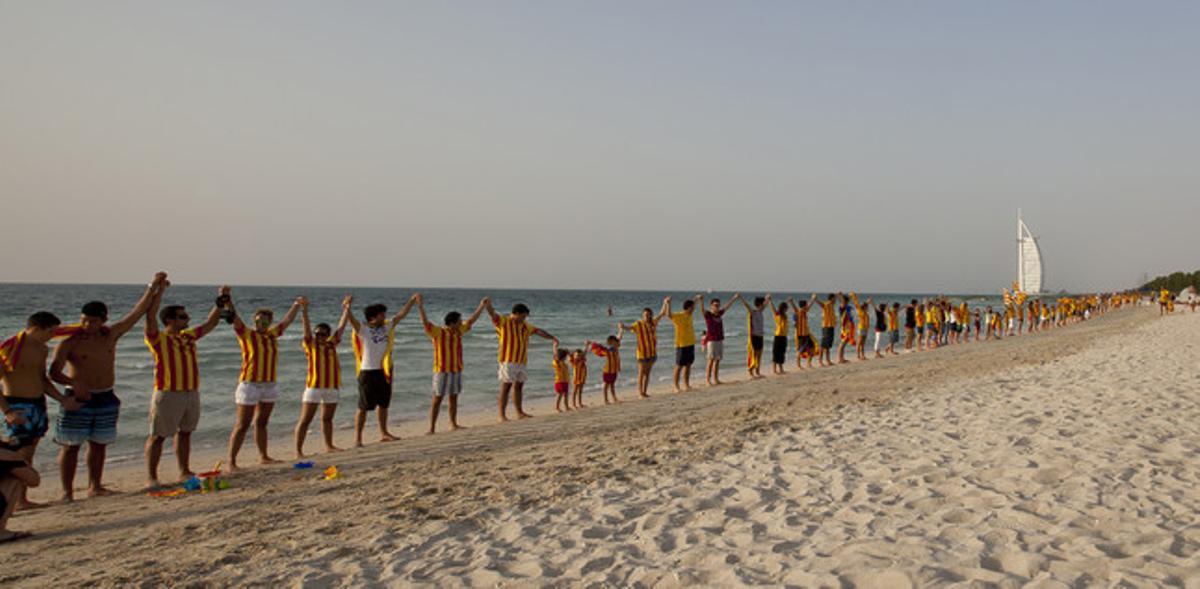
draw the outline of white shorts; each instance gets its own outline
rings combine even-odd
[[[708,341],[705,347],[705,351],[709,359],[719,360],[723,358],[724,340],[718,340],[716,341]]]
[[[527,379],[526,364],[510,363],[499,363],[498,378],[501,383],[524,383]]]
[[[270,382],[240,382],[235,392],[235,403],[239,405],[256,405],[260,403],[274,403],[278,397],[276,383]]]
[[[322,404],[337,404],[339,400],[339,390],[331,388],[306,388],[301,399],[303,403]]]
[[[432,383],[432,394],[437,397],[442,397],[448,394],[452,396],[456,396],[462,392],[462,377],[461,372],[439,372],[433,374]]]

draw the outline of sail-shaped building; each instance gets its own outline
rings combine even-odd
[[[1018,238],[1017,242],[1018,256],[1017,281],[1020,291],[1032,295],[1042,294],[1044,270],[1040,248],[1035,237],[1024,222],[1018,209]]]

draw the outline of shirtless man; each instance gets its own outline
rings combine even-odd
[[[143,294],[130,312],[115,323],[107,324],[108,308],[103,302],[93,301],[83,305],[80,321],[80,331],[59,343],[54,352],[49,371],[52,381],[65,386],[64,393],[84,405],[78,410],[60,412],[55,424],[54,441],[61,446],[58,459],[64,502],[74,501],[74,483],[80,448],[84,442],[88,443],[87,464],[89,497],[112,494],[101,484],[107,445],[116,441],[118,415],[120,402],[113,390],[115,382],[115,354],[118,340],[141,320],[157,292],[166,279],[165,272],[159,272],[147,286]]]
[[[61,332],[57,329],[62,322],[54,315],[45,311],[40,311],[28,317],[27,328],[0,344],[0,371],[3,394],[0,398],[0,406],[5,418],[0,424],[0,436],[6,439],[8,446],[14,450],[31,466],[38,443],[48,430],[48,417],[45,396],[50,396],[60,403],[64,410],[74,411],[82,407],[81,403],[60,393],[47,375],[46,362],[49,353],[48,342]],[[17,510],[44,507],[27,501],[23,492],[16,503]]]

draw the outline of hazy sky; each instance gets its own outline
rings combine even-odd
[[[563,287],[996,292],[1015,275],[1015,208],[1020,207],[1043,245],[1049,289],[1105,289],[1131,286],[1142,274],[1200,267],[1196,228],[1200,220],[1200,2],[702,2],[698,1],[578,2],[35,2],[0,0],[0,238],[5,242],[1,281],[139,282],[161,267],[186,283]]]

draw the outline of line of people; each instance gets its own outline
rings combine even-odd
[[[74,500],[74,479],[81,447],[87,445],[88,496],[111,494],[102,481],[106,447],[115,441],[120,402],[114,391],[116,343],[140,321],[144,321],[144,339],[154,358],[154,382],[144,454],[148,489],[160,489],[159,466],[165,440],[172,437],[180,481],[190,478],[190,436],[199,424],[201,383],[196,343],[224,322],[231,324],[243,358],[234,397],[237,410],[228,445],[227,469],[237,471],[239,453],[251,428],[261,464],[278,462],[268,454],[270,416],[280,394],[276,385],[278,340],[299,315],[302,319],[307,370],[301,413],[294,431],[295,455],[302,459],[307,432],[319,412],[325,451],[334,453],[333,422],[341,387],[339,348],[347,324],[351,327],[358,389],[354,444],[362,447],[368,413],[375,413],[381,443],[398,439],[387,429],[393,373],[392,351],[398,325],[415,307],[434,351],[428,433],[435,433],[443,399],[448,399],[449,428],[460,429],[457,412],[464,368],[462,339],[486,311],[497,334],[498,419],[508,421],[510,400],[515,418],[528,418],[523,403],[531,336],[550,340],[557,411],[582,409],[588,353],[601,358],[604,403],[618,402],[616,386],[621,367],[620,348],[625,331],[636,336],[637,393],[647,398],[658,351],[657,329],[662,318],[669,319],[674,331],[673,389],[677,393],[688,390],[697,341],[693,325],[695,310],[701,307],[705,326],[699,342],[706,355],[706,383],[719,386],[724,347],[724,316],[736,301],[744,305],[747,325],[747,371],[751,379],[760,378],[765,339],[764,315],[769,308],[773,317],[772,372],[784,374],[790,330],[795,330],[797,368],[846,363],[846,347],[854,347],[859,360],[867,359],[868,334],[874,314],[874,357],[900,353],[901,306],[861,302],[854,293],[776,302],[770,293],[747,301],[738,293],[724,303],[698,294],[673,311],[671,296],[664,299],[658,314],[646,307],[633,323],[618,322],[613,335],[570,351],[552,334],[529,323],[530,308],[520,302],[502,316],[485,297],[467,318],[457,311],[448,312],[439,326],[429,320],[421,294],[416,293],[391,317],[385,304],[366,305],[361,322],[351,310],[353,297],[346,295],[337,324],[311,323],[307,299],[299,296],[277,322],[271,309],[256,309],[247,324],[238,312],[229,286],[221,286],[203,322],[193,327],[184,305],[161,305],[171,282],[159,271],[128,314],[109,324],[107,305],[93,300],[82,307],[79,323],[65,326],[55,315],[41,310],[29,317],[26,329],[0,344],[1,421],[0,480],[17,477],[19,490],[3,507],[0,542],[8,536],[2,525],[14,508],[38,507],[24,498],[24,488],[39,484],[32,463],[39,441],[50,431],[46,396],[62,405],[54,424],[64,501]],[[970,341],[1016,334],[1031,331],[1069,323],[1129,302],[1137,295],[1107,295],[1064,299],[1048,304],[1032,299],[1026,309],[1014,300],[1002,312],[970,310],[966,300],[956,305],[944,298],[912,302],[903,309],[904,348],[921,350]],[[820,341],[809,330],[808,312],[820,307]],[[47,368],[50,340],[62,337]]]

